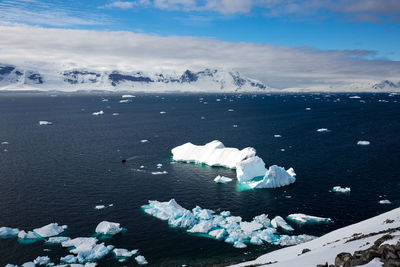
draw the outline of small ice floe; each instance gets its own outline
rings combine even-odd
[[[281,216],[276,216],[271,220],[271,224],[274,228],[278,228],[278,227],[284,230],[289,231],[294,231],[294,229],[288,224],[287,223]]]
[[[370,145],[370,141],[359,141],[358,140],[357,145],[362,146],[366,146]]]
[[[78,254],[84,252],[92,250],[95,247],[98,240],[96,238],[92,237],[78,237],[61,243],[62,247],[66,247],[71,248],[70,252],[74,254]]]
[[[136,96],[128,94],[124,95],[122,95],[122,98],[135,98]]]
[[[108,235],[114,235],[119,233],[124,229],[122,228],[121,228],[119,223],[110,222],[106,221],[101,221],[97,226],[95,232],[99,234]]]
[[[22,230],[18,233],[18,238],[22,240],[36,240],[41,239],[41,236],[40,236],[34,232],[32,231],[24,232],[26,231]]]
[[[60,258],[60,262],[66,264],[73,264],[78,262],[78,258],[76,256],[72,255],[68,255],[64,257],[62,257]]]
[[[115,246],[110,245],[106,246],[103,244],[105,243],[97,244],[98,239],[91,237],[79,237],[62,243],[62,246],[70,248],[70,252],[77,255],[78,261],[81,263],[86,263],[90,262],[92,263],[102,258],[110,253]]]
[[[154,171],[156,172],[151,172],[152,175],[161,175],[168,174],[168,172],[166,171]]]
[[[119,103],[130,103],[133,101],[130,99],[122,99],[124,100],[120,100]]]
[[[0,145],[8,145],[10,143],[6,141],[4,141],[0,143],[2,144]]]
[[[333,193],[334,192],[343,193],[348,193],[352,190],[351,189],[350,187],[346,187],[344,188],[340,186],[336,186],[332,188]]]
[[[91,114],[95,116],[104,115],[104,112],[105,111],[101,110],[97,112],[94,112]]]
[[[285,149],[283,148],[279,150],[282,152],[285,152]]]
[[[65,229],[69,228],[66,225],[60,226],[56,223],[51,223],[47,225],[40,228],[37,228],[33,230],[35,233],[44,238],[55,236],[56,236],[62,233]]]
[[[200,118],[203,120],[205,120],[205,117],[203,116]]]
[[[113,116],[118,116],[120,114],[118,113],[112,113]]]
[[[60,236],[58,237],[51,237],[47,240],[46,241],[45,243],[49,245],[53,245],[60,244],[67,241],[71,240],[71,238],[69,237]]]
[[[233,109],[228,109],[228,112],[233,112],[235,110]]]
[[[53,123],[49,121],[39,121],[38,124],[41,125],[52,125]]]
[[[308,111],[312,109],[308,107],[304,109]]]
[[[22,267],[35,267],[36,266],[35,263],[31,262],[26,262],[22,264]]]
[[[162,167],[164,165],[160,163],[159,163],[156,165],[158,169]]]
[[[317,132],[330,132],[330,130],[326,128],[321,128],[317,129]]]
[[[217,102],[220,102],[222,100],[220,99],[216,99]]]
[[[277,134],[273,136],[276,138],[280,138],[282,136],[278,134]]]
[[[38,256],[33,262],[35,263],[33,264],[40,265],[47,265],[51,263],[50,258],[47,256]]]
[[[349,99],[359,99],[362,97],[358,96],[350,96]]]
[[[144,143],[150,142],[146,139],[144,139],[139,142]]]
[[[230,182],[234,179],[229,178],[224,176],[218,175],[214,180],[215,183],[221,183],[225,184]]]
[[[2,227],[0,227],[0,238],[9,238],[16,237],[20,231],[18,228]]]
[[[93,208],[97,210],[98,210],[106,208],[105,207],[105,205],[97,205]]]
[[[148,263],[144,256],[138,255],[140,256],[135,257],[136,262],[140,265],[144,265],[148,264]]]
[[[165,111],[161,111],[158,113],[162,114],[166,114],[166,112]]]
[[[129,258],[138,253],[138,251],[137,249],[133,250],[129,250],[121,248],[114,248],[112,252],[116,257]]]
[[[105,98],[104,99],[103,97],[102,102],[108,102],[109,100]]]
[[[235,124],[234,123],[233,127],[236,128],[239,126]]]
[[[294,222],[301,224],[325,224],[330,223],[333,221],[329,218],[326,218],[314,216],[299,213],[297,214],[291,214],[287,216],[287,219]]]
[[[392,202],[390,200],[386,199],[385,200],[381,200],[380,199],[379,204],[392,204]]]

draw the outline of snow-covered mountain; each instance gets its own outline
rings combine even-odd
[[[396,83],[388,80],[385,80],[381,82],[374,85],[373,84],[373,89],[380,90],[399,90],[400,88],[400,81]]]
[[[84,69],[73,69],[58,71],[47,71],[43,72],[28,70],[11,65],[0,64],[0,90],[52,90],[67,91],[90,90],[125,91],[162,92],[167,91],[210,92],[261,92],[270,89],[265,84],[260,81],[242,76],[239,72],[228,71],[219,69],[205,69],[201,71],[196,71],[186,70],[183,74],[167,73],[148,73],[140,71],[136,72],[124,72],[116,70],[112,71],[99,71]]]

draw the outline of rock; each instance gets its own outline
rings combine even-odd
[[[328,263],[327,262],[324,264],[318,264],[317,267],[328,267]]]
[[[341,252],[343,253],[339,253],[336,257],[335,260],[335,264],[333,265],[337,266],[341,266],[348,260],[353,256],[350,253],[346,252]]]
[[[312,251],[310,249],[306,248],[303,249],[301,254],[308,253],[306,252]]]
[[[393,259],[389,259],[391,260],[384,261],[383,267],[400,267],[400,261],[399,259],[395,260]]]

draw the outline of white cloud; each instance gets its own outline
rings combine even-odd
[[[49,29],[37,27],[19,26],[0,26],[0,62],[44,69],[63,69],[69,67],[80,67],[107,70],[117,69],[126,71],[141,70],[174,70],[180,72],[186,69],[199,69],[209,67],[214,67],[238,70],[251,77],[259,79],[278,88],[291,87],[346,86],[353,82],[378,81],[385,79],[400,80],[400,62],[384,60],[366,60],[361,57],[374,55],[373,51],[356,50],[352,51],[334,50],[326,51],[309,48],[301,48],[261,44],[225,42],[207,38],[183,37],[173,36],[165,37],[127,32],[112,32],[79,30]]]
[[[107,4],[101,7],[102,8],[113,8],[128,9],[139,6],[147,6],[151,5],[150,0],[138,0],[136,1],[115,1]]]

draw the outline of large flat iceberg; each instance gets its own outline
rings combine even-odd
[[[34,229],[33,231],[37,234],[44,238],[55,236],[56,236],[62,233],[67,227],[66,225],[62,226],[60,226],[56,223],[51,223],[47,225],[40,228]]]
[[[278,216],[270,221],[267,215],[263,214],[256,216],[251,222],[242,221],[241,216],[232,216],[229,211],[224,211],[218,214],[211,210],[202,208],[197,206],[190,211],[182,207],[173,199],[167,202],[151,201],[147,205],[143,205],[142,208],[146,213],[163,220],[167,220],[170,226],[185,229],[189,233],[203,236],[207,236],[214,239],[224,241],[236,248],[245,248],[248,244],[261,245],[265,242],[277,245],[291,245],[315,238],[307,235],[295,236],[280,235],[276,228],[279,227],[287,231],[292,231],[293,229],[282,217]]]
[[[296,213],[298,214],[291,214],[287,216],[287,219],[294,222],[301,224],[309,224],[307,223],[314,224],[325,224],[330,223],[333,221],[329,218],[326,218],[308,215],[300,213]]]
[[[20,230],[17,228],[4,227],[0,227],[0,238],[7,238],[16,237],[18,234]]]
[[[215,140],[202,146],[195,145],[191,143],[186,143],[171,150],[173,160],[177,161],[204,164],[211,166],[221,166],[233,169],[236,169],[236,175],[239,182],[246,185],[245,189],[262,188],[274,188],[288,185],[295,182],[296,178],[293,168],[286,170],[284,168],[274,165],[267,169],[264,162],[260,157],[256,156],[256,150],[251,147],[247,147],[241,150],[234,148],[228,148],[220,141]],[[218,176],[214,181],[218,183],[224,183],[225,181]]]

